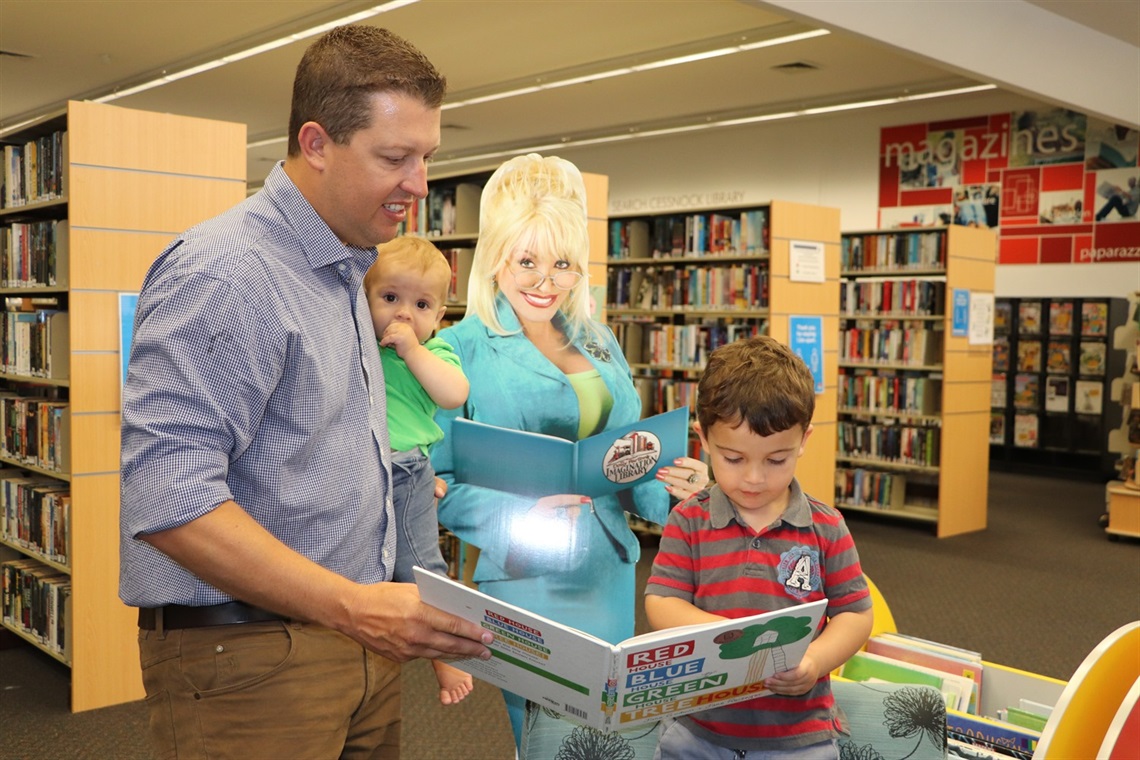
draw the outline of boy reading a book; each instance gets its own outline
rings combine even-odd
[[[826,598],[828,618],[797,667],[766,679],[765,686],[772,694],[727,706],[695,712],[663,724],[657,758],[760,758],[775,750],[781,758],[838,758],[839,722],[827,674],[850,658],[866,641],[872,628],[872,602],[853,541],[839,512],[803,493],[795,477],[795,467],[811,434],[815,400],[813,375],[803,361],[784,345],[765,335],[722,346],[712,353],[699,382],[696,405],[698,434],[709,459],[715,483],[677,506],[670,514],[646,589],[645,607],[650,626],[660,629],[766,612]]]
[[[455,408],[465,402],[470,387],[451,345],[433,335],[444,315],[452,268],[439,250],[423,238],[402,236],[378,247],[378,258],[365,276],[363,285],[379,345],[386,389],[388,426],[392,452],[394,514],[397,520],[397,549],[393,580],[414,583],[412,568],[417,565],[446,576],[447,568],[439,547],[439,530],[435,503],[436,481],[428,453],[429,447],[444,437],[433,416],[438,408]],[[460,701],[471,691],[472,677],[439,660],[431,661],[440,687],[440,701],[446,705]]]

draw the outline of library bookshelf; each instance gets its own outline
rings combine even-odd
[[[838,209],[774,200],[769,204],[707,209],[683,209],[610,218],[607,302],[607,315],[629,361],[647,416],[694,403],[696,384],[709,353],[720,345],[757,334],[767,334],[788,344],[794,317],[818,318],[819,377],[824,391],[817,395],[813,435],[797,468],[797,478],[806,493],[823,497],[834,490],[836,410],[835,402],[839,292],[839,213]],[[811,255],[812,275],[802,275],[802,258],[792,250],[804,245],[820,253]]]
[[[847,232],[843,234],[837,453],[835,504],[845,511],[861,511],[934,524],[939,538],[984,529],[987,523],[988,471],[992,347],[989,341],[971,343],[970,336],[954,334],[952,297],[964,290],[981,305],[993,300],[996,238],[987,228],[951,227]]]
[[[8,244],[34,225],[57,232],[48,249],[55,273],[43,277],[20,274],[18,258],[28,250],[5,246],[4,293],[8,321],[20,321],[27,312],[66,312],[66,329],[53,329],[27,346],[32,358],[50,355],[52,369],[5,365],[0,378],[5,404],[13,398],[49,398],[61,408],[56,427],[45,427],[35,455],[41,459],[46,444],[55,457],[53,467],[34,463],[26,448],[14,450],[10,443],[31,418],[10,413],[4,420],[3,465],[20,476],[45,481],[45,489],[68,495],[69,509],[48,514],[57,526],[49,547],[29,526],[28,503],[39,511],[43,504],[16,497],[13,484],[5,483],[5,532],[0,541],[0,562],[28,571],[29,581],[54,575],[47,598],[63,602],[45,633],[43,619],[30,628],[6,609],[3,627],[71,668],[71,710],[78,712],[142,698],[135,611],[118,599],[120,390],[123,361],[120,346],[119,293],[137,293],[149,265],[175,234],[241,201],[246,195],[245,125],[141,111],[74,100],[61,111],[39,119],[4,137],[6,195],[0,213],[0,233]],[[11,344],[19,355],[20,331],[16,331]]]

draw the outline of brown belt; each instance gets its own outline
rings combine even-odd
[[[140,629],[148,630],[179,629],[281,620],[286,617],[237,601],[222,604],[206,606],[193,606],[171,605],[154,608],[139,608],[138,624]]]

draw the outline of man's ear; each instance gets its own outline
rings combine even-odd
[[[300,150],[305,159],[314,169],[323,170],[325,166],[325,153],[331,141],[326,131],[318,123],[310,121],[302,125],[298,134],[298,138]]]

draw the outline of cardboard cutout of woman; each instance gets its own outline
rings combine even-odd
[[[641,545],[626,521],[626,510],[654,523],[664,523],[670,507],[670,494],[682,500],[708,484],[707,465],[687,457],[670,462],[652,479],[613,495],[592,500],[582,494],[552,494],[537,499],[456,481],[450,438],[453,419],[461,417],[498,426],[577,440],[642,418],[642,406],[622,350],[609,328],[589,317],[587,273],[589,252],[585,185],[575,165],[562,159],[531,154],[508,160],[491,176],[482,193],[479,235],[469,282],[467,314],[462,321],[441,331],[439,337],[455,348],[471,384],[468,402],[457,410],[441,410],[436,418],[445,433],[444,442],[432,450],[433,466],[449,488],[439,503],[439,521],[465,542],[481,549],[474,577],[482,592],[615,643],[635,634],[635,568]],[[504,691],[517,743],[521,736],[525,700]]]

